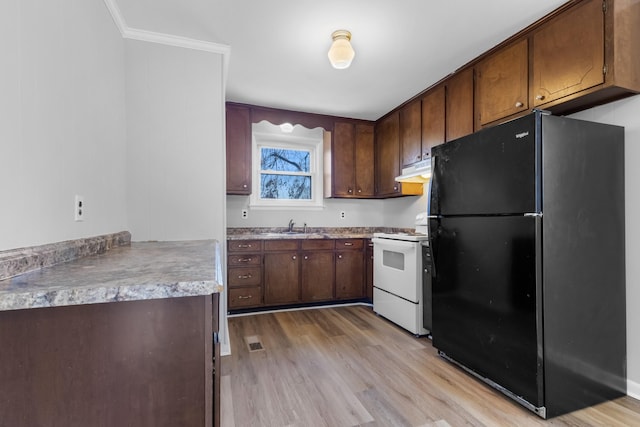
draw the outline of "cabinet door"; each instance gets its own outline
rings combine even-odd
[[[473,122],[473,68],[468,68],[457,73],[446,82],[446,140],[448,141],[473,133],[474,129]]]
[[[354,195],[356,167],[354,162],[355,158],[355,127],[352,123],[340,122],[336,122],[334,127],[332,157],[333,165],[332,173],[333,187],[333,195],[336,197],[349,197]]]
[[[333,299],[334,287],[334,252],[303,252],[301,263],[301,293],[303,302],[325,301]]]
[[[299,301],[299,261],[297,252],[285,252],[281,253],[264,253],[264,296],[265,304],[277,304],[294,303]]]
[[[356,195],[360,197],[372,197],[375,195],[374,174],[374,129],[373,125],[365,124],[358,124],[355,128],[355,164],[356,174],[355,181]]]
[[[227,194],[243,195],[247,195],[251,194],[251,173],[252,169],[251,154],[251,121],[249,108],[229,105],[226,108],[226,132]]]
[[[480,62],[476,67],[476,89],[477,123],[481,126],[529,109],[528,102],[528,40],[525,38],[500,50]]]
[[[445,142],[445,85],[440,85],[425,95],[422,99],[422,159],[426,160],[430,155],[431,148]]]
[[[589,0],[581,3],[551,20],[533,35],[532,56],[533,65],[532,92],[534,107],[553,101],[603,83],[604,79],[603,69],[604,65],[604,15],[601,0]]]
[[[364,296],[364,259],[363,252],[354,250],[336,251],[335,269],[336,277],[336,299],[361,298]]]
[[[395,181],[395,177],[400,175],[399,146],[399,114],[397,111],[378,122],[376,129],[376,196],[382,196],[397,195],[400,189],[399,184]]]
[[[417,162],[422,160],[422,139],[421,124],[422,118],[421,103],[419,99],[403,107],[399,112],[400,126],[400,142],[402,157],[402,168],[407,167],[412,165]]]

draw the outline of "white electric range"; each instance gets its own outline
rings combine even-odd
[[[414,232],[408,233],[375,233],[372,240],[374,245],[373,306],[374,312],[397,324],[417,336],[429,334],[430,331],[423,327],[423,318],[424,302],[422,280],[423,267],[422,258],[422,245],[428,245],[427,219],[425,214],[421,214],[416,217],[416,228]]]

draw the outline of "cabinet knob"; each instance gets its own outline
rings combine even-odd
[[[544,95],[540,95],[540,94],[536,96],[536,100],[544,100],[545,98],[545,96]]]
[[[294,254],[292,257],[292,260],[296,260],[297,258]]]
[[[308,260],[308,256],[306,254],[304,257],[305,260]]]
[[[515,107],[518,108],[522,107],[524,104],[521,102],[519,101],[515,103]]]
[[[417,160],[421,160],[422,156],[423,155],[418,154],[416,157]]]
[[[338,256],[338,259],[342,259],[343,257],[340,253]]]
[[[398,186],[394,186],[393,189],[394,191],[398,191]]]
[[[422,154],[422,159],[425,160],[429,157],[429,153],[426,152]]]
[[[243,184],[243,186],[242,187],[246,189],[248,186],[247,184]]]
[[[358,193],[362,193],[362,189],[358,189]]]
[[[349,195],[350,194],[354,191],[350,188],[348,190]]]

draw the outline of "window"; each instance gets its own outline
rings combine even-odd
[[[253,187],[251,197],[251,206],[261,208],[322,208],[322,196],[323,164],[322,160],[323,130],[319,128],[311,130],[297,125],[289,132],[283,132],[280,127],[264,121],[253,125],[252,135],[253,145]]]

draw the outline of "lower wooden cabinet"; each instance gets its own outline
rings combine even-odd
[[[365,289],[365,279],[368,275],[365,270],[365,239],[283,239],[281,240],[247,241],[229,241],[228,270],[228,307],[230,311],[272,306],[293,305],[351,299],[365,299],[369,292]]]

